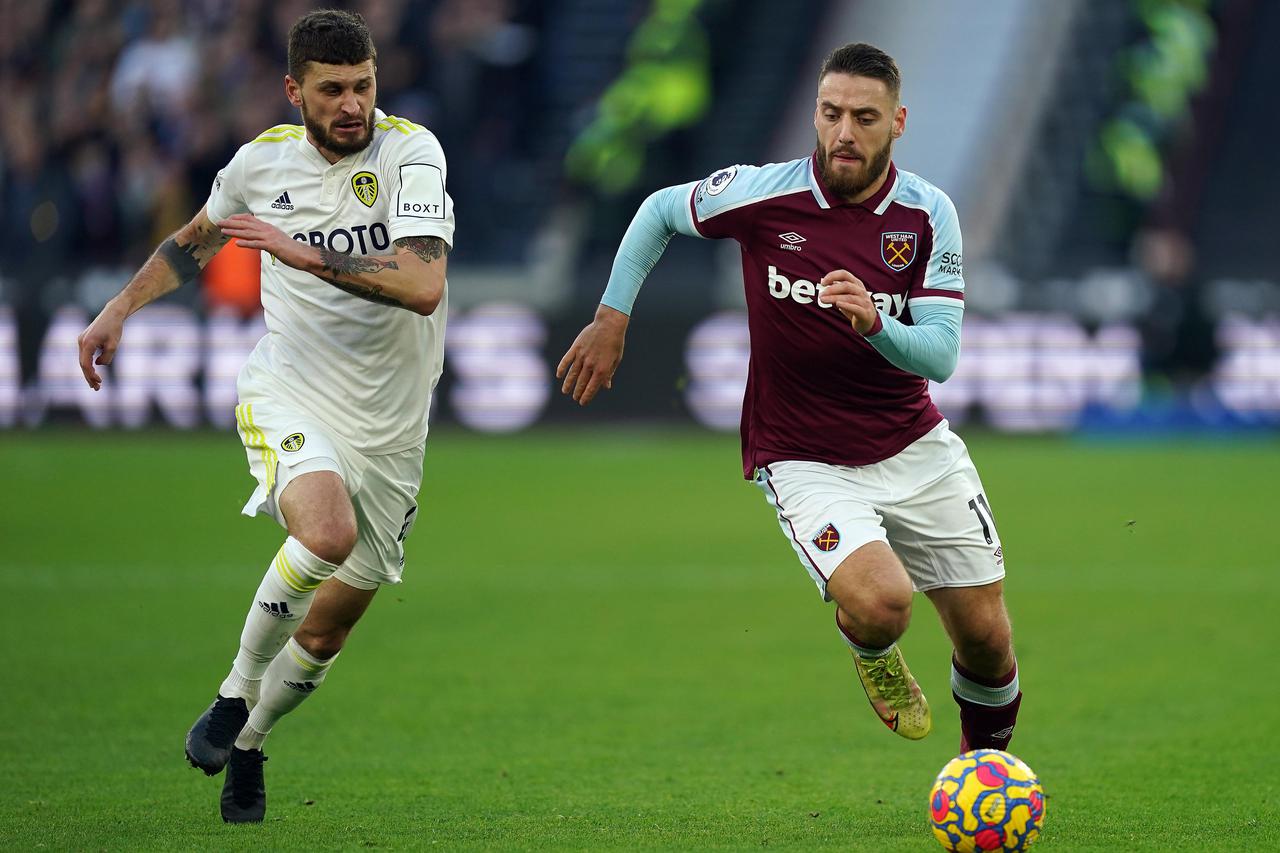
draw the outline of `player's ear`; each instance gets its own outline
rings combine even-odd
[[[896,110],[893,122],[893,126],[892,135],[894,139],[900,138],[905,133],[905,124],[907,112],[905,105],[899,105]]]
[[[286,74],[285,78],[285,89],[286,97],[293,106],[297,107],[301,107],[302,103],[301,90],[301,83],[291,76]]]

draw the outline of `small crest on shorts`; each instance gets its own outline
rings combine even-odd
[[[376,176],[370,171],[362,171],[353,176],[351,181],[354,193],[361,202],[367,207],[372,207],[378,195],[378,184]]]
[[[305,438],[303,434],[294,432],[281,441],[281,446],[283,450],[293,452],[301,449],[305,442]]]
[[[838,546],[840,542],[840,534],[837,528],[829,522],[812,540],[814,544],[820,551],[827,552],[835,550]]]
[[[917,234],[910,232],[883,232],[882,237],[882,259],[892,271],[900,271],[909,266],[915,258]]]
[[[997,547],[994,553],[996,564],[998,566],[1003,565],[1004,560],[1003,557],[1002,546]]]

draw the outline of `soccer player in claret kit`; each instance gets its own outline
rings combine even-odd
[[[238,653],[214,700],[186,735],[186,756],[209,776],[228,769],[221,797],[222,816],[229,822],[261,822],[266,809],[262,743],[277,721],[316,691],[380,585],[400,583],[406,540],[416,517],[431,394],[441,373],[447,302],[446,265],[455,227],[443,152],[429,130],[376,109],[376,51],[360,16],[326,9],[298,19],[289,35],[286,97],[300,110],[303,124],[274,126],[243,147],[217,176],[206,205],[191,222],[166,241],[79,338],[80,366],[93,389],[103,382],[93,364],[110,364],[129,314],[195,276],[230,238],[261,252],[262,294],[267,330],[238,376],[237,423],[257,487],[243,513],[272,515],[289,535],[268,565],[249,607]]]
[[[702,181],[658,190],[643,203],[624,237],[596,318],[577,338],[558,366],[564,392],[583,405],[613,383],[634,298],[673,234],[737,240],[741,246],[752,353],[741,424],[744,472],[759,487],[793,548],[825,599],[836,601],[835,619],[873,709],[887,727],[908,739],[924,738],[933,726],[928,704],[896,644],[909,622],[914,587],[930,598],[954,646],[950,685],[960,709],[961,749],[1008,748],[1021,699],[1009,620],[1003,601],[1003,555],[989,501],[967,451],[930,400],[927,380],[944,381],[957,363],[963,302],[960,232],[953,204],[940,189],[892,164],[892,145],[905,131],[899,72],[893,58],[868,44],[850,44],[833,51],[820,70],[814,119],[818,144],[811,156],[776,165],[728,167]]]

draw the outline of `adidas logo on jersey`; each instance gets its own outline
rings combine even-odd
[[[289,688],[299,692],[308,694],[316,689],[318,685],[310,681],[298,682],[288,680],[284,680],[284,684]]]
[[[271,208],[291,211],[294,210],[294,206],[289,197],[289,193],[285,191],[271,204]]]
[[[277,603],[273,602],[258,601],[258,605],[262,609],[269,615],[277,618],[288,619],[293,619],[297,617],[290,611],[287,602],[281,602]]]

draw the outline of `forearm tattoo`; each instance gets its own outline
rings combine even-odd
[[[157,254],[171,267],[181,283],[194,279],[199,273],[230,239],[222,234],[220,230],[211,224],[207,226],[197,226],[190,229],[184,228],[163,242],[157,249]]]
[[[374,303],[402,307],[402,302],[385,294],[381,285],[367,285],[343,281],[333,277],[339,275],[375,274],[387,269],[398,270],[400,265],[392,259],[353,255],[320,248],[323,271],[330,275],[319,275],[318,277],[335,287],[350,294]]]
[[[381,285],[361,285],[349,283],[322,276],[317,276],[324,281],[341,290],[370,302],[397,307],[404,307],[401,302],[382,293]]]
[[[440,237],[406,237],[393,241],[396,246],[412,252],[424,261],[429,263],[448,255],[451,247]]]

